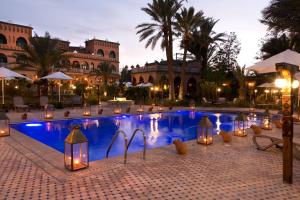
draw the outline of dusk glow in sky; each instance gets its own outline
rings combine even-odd
[[[151,0],[1,0],[1,9],[0,20],[3,21],[26,25],[31,25],[36,33],[42,36],[46,30],[53,36],[61,39],[70,41],[72,45],[84,45],[84,40],[95,38],[112,41],[120,43],[120,66],[136,64],[144,65],[148,61],[160,60],[165,58],[165,53],[162,53],[159,45],[153,50],[144,48],[145,42],[140,43],[135,28],[138,24],[145,22],[149,22],[150,18],[141,10]],[[269,4],[269,0],[254,0],[250,1],[238,0],[189,0],[186,6],[194,6],[196,10],[203,10],[206,15],[220,20],[216,26],[215,32],[236,32],[238,38],[241,43],[242,50],[238,60],[240,65],[250,65],[256,62],[255,57],[259,49],[260,40],[266,33],[266,27],[258,21],[261,17],[261,10]],[[178,48],[178,43],[174,43],[175,48],[174,53],[183,51]]]

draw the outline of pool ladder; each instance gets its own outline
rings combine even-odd
[[[146,136],[145,132],[141,129],[136,129],[133,133],[128,143],[127,136],[125,132],[121,130],[118,130],[113,137],[113,138],[107,150],[106,154],[106,158],[108,158],[110,151],[115,141],[121,132],[122,136],[123,134],[124,142],[124,164],[128,163],[127,162],[127,156],[128,150],[134,138],[139,131],[142,134],[143,138],[144,145],[143,152],[143,159],[147,158],[146,157]]]

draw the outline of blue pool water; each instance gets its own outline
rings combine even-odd
[[[123,115],[107,117],[100,117],[85,119],[75,119],[46,122],[36,122],[12,124],[12,128],[63,153],[64,151],[64,140],[75,125],[81,125],[81,129],[88,139],[89,143],[89,147],[90,161],[100,160],[104,158],[107,149],[111,141],[113,136],[118,129],[125,131],[129,140],[135,129],[139,128],[145,131],[147,138],[147,148],[153,148],[165,146],[171,144],[174,139],[180,139],[184,141],[191,140],[196,138],[196,127],[203,115],[208,115],[210,120],[213,122],[215,129],[215,134],[220,130],[231,131],[233,128],[233,121],[236,115],[234,114],[198,112],[188,111],[178,111],[174,112],[134,115]],[[111,150],[110,156],[123,155],[124,147],[124,140],[120,135]],[[141,151],[143,148],[143,138],[141,134],[137,134],[130,147],[129,152]]]

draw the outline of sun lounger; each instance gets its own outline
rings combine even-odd
[[[269,134],[263,133],[259,135],[253,135],[252,140],[258,150],[265,151],[274,146],[281,149],[283,148],[283,140],[280,131],[278,135],[278,129],[277,132]],[[293,147],[294,158],[300,159],[300,145],[299,140],[297,141],[294,140]],[[258,140],[262,140],[269,140],[269,143],[264,145],[259,144]]]
[[[20,96],[17,96],[13,97],[14,110],[15,109],[18,113],[21,109],[21,111],[29,111],[29,109],[28,105],[25,105],[24,102],[23,98]]]

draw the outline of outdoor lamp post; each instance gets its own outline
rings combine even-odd
[[[277,78],[275,82],[276,87],[281,88],[282,94],[282,119],[283,125],[282,129],[283,143],[283,181],[287,183],[293,183],[293,88],[299,87],[299,82],[293,79],[294,74],[299,70],[298,66],[286,63],[276,63],[276,70],[279,74],[281,76]]]
[[[234,123],[234,135],[236,136],[243,137],[247,136],[246,127],[247,129],[248,124],[248,120],[246,115],[242,113],[241,113],[235,118]]]
[[[91,105],[85,103],[84,105],[83,112],[83,116],[91,116]]]
[[[0,114],[0,137],[9,136],[10,134],[10,121],[6,114],[2,112]]]
[[[73,171],[81,169],[86,168],[89,166],[89,158],[88,145],[88,141],[87,139],[80,130],[80,126],[75,126],[65,140],[64,145],[64,159],[65,167],[70,170]]]
[[[54,107],[50,105],[46,104],[48,105],[45,105],[44,110],[44,118],[47,119],[53,119],[54,115]]]
[[[250,81],[247,83],[250,93],[250,101],[249,108],[249,112],[254,112],[255,110],[255,101],[253,97],[254,93],[253,95],[253,90],[255,86],[255,82],[254,81]]]
[[[208,116],[203,116],[199,123],[198,129],[197,132],[197,143],[200,144],[205,145],[209,145],[213,143],[213,125],[211,121],[209,120]]]

